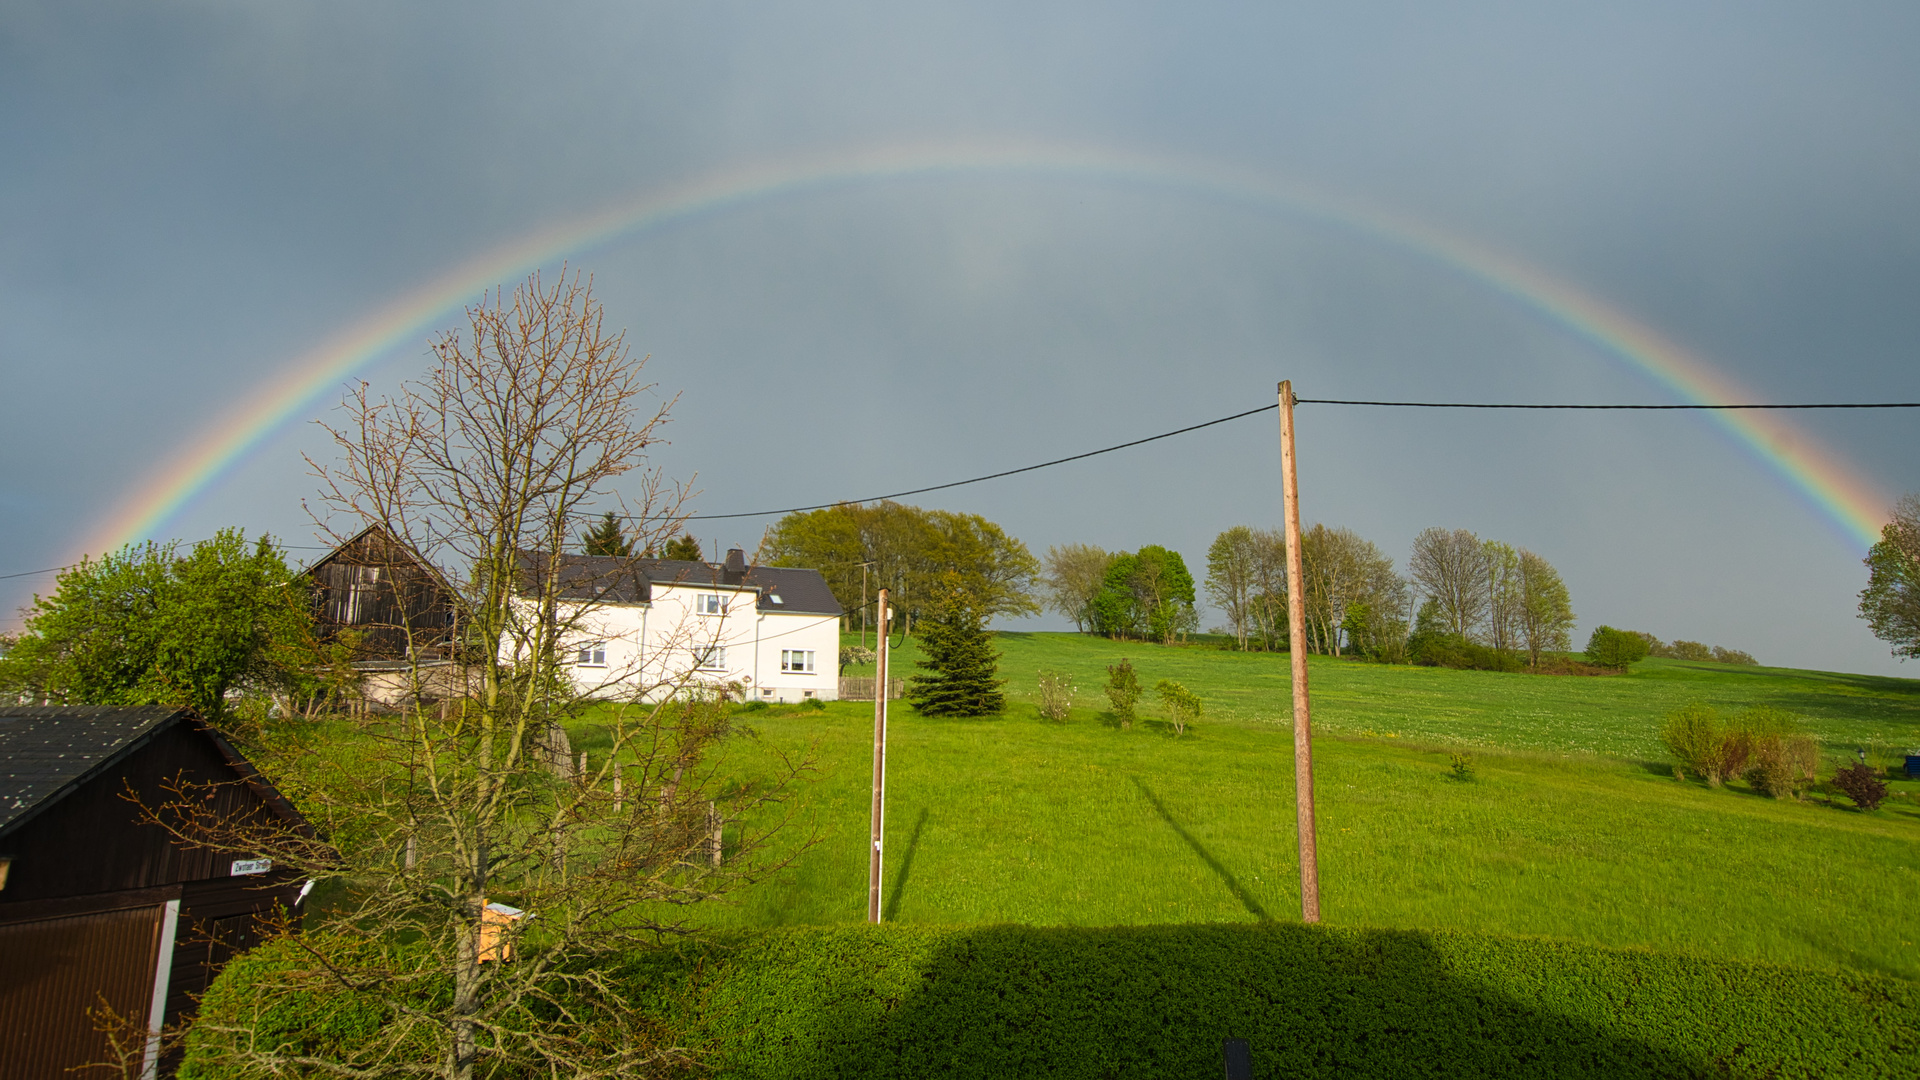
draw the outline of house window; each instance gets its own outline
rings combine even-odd
[[[578,649],[577,658],[577,666],[590,667],[607,667],[605,643],[601,642],[584,645]]]
[[[726,669],[726,648],[718,645],[694,649],[695,666],[700,669],[712,670],[717,669]]]
[[[781,668],[782,672],[805,673],[815,673],[815,652],[811,650],[782,650],[781,657]]]
[[[725,613],[720,594],[698,594],[696,598],[695,611],[704,615],[716,615]]]

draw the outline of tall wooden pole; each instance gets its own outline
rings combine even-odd
[[[1297,483],[1293,410],[1294,398],[1289,380],[1278,385],[1284,521],[1288,585],[1289,639],[1294,725],[1294,758],[1296,781],[1296,810],[1300,868],[1302,916],[1304,923],[1318,923],[1320,916],[1311,744],[1310,701],[1308,683],[1305,593]]]
[[[877,636],[875,694],[875,711],[868,918],[869,923],[878,924],[881,920],[881,903],[886,771],[885,762],[888,683],[889,590],[883,588],[878,591],[876,620]]]

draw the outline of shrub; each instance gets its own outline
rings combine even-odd
[[[1743,651],[1723,648],[1716,646],[1712,648],[1712,659],[1717,662],[1728,664],[1750,666],[1757,666],[1757,660],[1749,654]]]
[[[1816,778],[1819,761],[1818,744],[1812,737],[1799,732],[1797,723],[1791,715],[1775,709],[1762,707],[1748,710],[1735,719],[1733,726],[1736,733],[1745,737],[1746,747],[1744,774],[1754,789],[1776,798],[1797,797]]]
[[[1455,751],[1450,754],[1450,768],[1451,778],[1460,782],[1471,782],[1475,777],[1474,759],[1470,753],[1463,751]]]
[[[1668,648],[1668,654],[1674,658],[1691,661],[1709,661],[1713,659],[1713,649],[1704,643],[1677,639]]]
[[[801,703],[801,707],[819,711],[823,711],[827,708],[824,700],[816,697],[814,698],[806,698]]]
[[[1524,669],[1524,659],[1517,652],[1495,649],[1472,642],[1458,635],[1441,633],[1423,635],[1412,639],[1409,645],[1409,653],[1414,663],[1425,666],[1437,666],[1453,669],[1518,672]]]
[[[1702,777],[1711,786],[1718,786],[1724,779],[1724,746],[1726,733],[1722,731],[1716,710],[1710,706],[1698,703],[1691,703],[1669,714],[1662,728],[1662,739],[1675,761],[1679,773],[1691,772]]]
[[[1920,990],[1901,978],[1489,934],[1273,924],[1107,927],[795,927],[683,945],[604,966],[605,975],[676,1034],[676,1045],[715,1048],[707,1063],[717,1074],[783,1080],[805,1077],[1141,1077],[1218,1075],[1222,1037],[1249,1039],[1259,1076],[1894,1076],[1914,1073]],[[255,1017],[248,980],[265,974],[255,962],[232,963],[207,997],[183,1074],[199,1080],[238,1078],[215,1064],[217,1043],[276,1021],[305,1047],[358,1038],[387,1017],[343,1015],[353,999],[328,987],[289,1002],[302,1016]]]
[[[1066,722],[1072,704],[1075,688],[1070,674],[1051,670],[1042,670],[1038,676],[1040,701],[1039,710],[1044,718],[1057,722]]]
[[[1135,707],[1141,692],[1136,672],[1128,659],[1122,658],[1117,665],[1108,666],[1109,679],[1105,692],[1112,706],[1113,712],[1122,728],[1130,728],[1135,717]]]
[[[1633,663],[1643,659],[1649,654],[1649,636],[1633,631],[1625,631],[1602,625],[1596,628],[1590,636],[1586,649],[1586,656],[1590,663],[1623,671]]]
[[[1873,811],[1886,799],[1888,791],[1887,785],[1875,775],[1874,770],[1862,762],[1840,768],[1833,779],[1834,786],[1838,788],[1863,811]]]
[[[1199,719],[1202,711],[1201,699],[1179,683],[1169,680],[1161,680],[1155,687],[1175,729],[1176,736],[1184,734],[1187,727]]]

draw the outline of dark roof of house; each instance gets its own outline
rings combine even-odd
[[[0,836],[21,825],[101,773],[111,769],[163,731],[183,722],[199,726],[240,774],[279,813],[304,825],[304,819],[238,753],[214,732],[204,727],[190,709],[161,706],[34,706],[0,705]]]
[[[32,816],[138,747],[162,729],[190,715],[187,710],[160,706],[122,707],[0,706],[0,833]]]
[[[633,557],[562,554],[558,568],[562,599],[601,600],[609,602],[649,602],[653,584],[708,585],[752,590],[768,598],[761,611],[840,616],[844,611],[819,571],[812,569],[741,565],[744,569],[729,570],[725,564]],[[520,555],[522,566],[530,573],[540,555],[524,552]]]

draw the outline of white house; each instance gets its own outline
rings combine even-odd
[[[786,702],[837,698],[840,605],[818,570],[747,565],[741,549],[732,549],[723,564],[642,558],[563,555],[557,571],[561,588],[556,622],[568,628],[561,638],[566,668],[578,689],[595,697],[651,697],[692,684],[741,684],[745,699]]]

